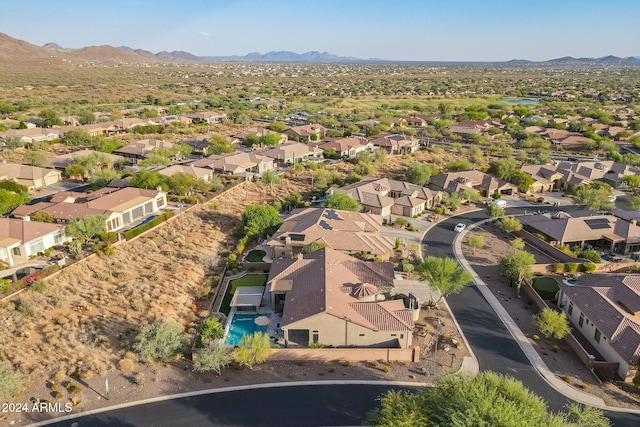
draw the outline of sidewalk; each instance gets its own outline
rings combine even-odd
[[[551,371],[538,353],[531,344],[527,338],[497,299],[489,289],[484,281],[478,276],[464,256],[462,250],[462,243],[466,234],[475,228],[494,219],[488,219],[469,225],[466,230],[455,237],[454,244],[454,252],[460,264],[472,274],[473,280],[479,290],[507,328],[524,353],[532,365],[541,375],[545,381],[557,391],[568,398],[583,404],[587,404],[592,406],[611,411],[640,414],[640,410],[613,407],[606,405],[604,401],[600,398],[576,389],[565,382]]]

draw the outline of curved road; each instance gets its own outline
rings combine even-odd
[[[216,426],[295,427],[360,425],[368,412],[378,406],[377,398],[388,390],[402,388],[388,385],[313,385],[299,386],[292,385],[284,387],[260,388],[208,394],[174,399],[123,408],[61,421],[56,421],[47,425],[59,427],[87,427],[190,426]]]
[[[547,383],[531,364],[519,346],[501,320],[481,294],[476,286],[467,286],[458,294],[447,297],[447,301],[461,328],[476,356],[481,370],[488,370],[513,376],[524,383],[527,387],[546,400],[551,409],[557,411],[570,401]],[[456,216],[438,223],[428,230],[423,239],[423,254],[433,256],[455,258],[452,243],[457,234],[452,230],[457,223],[471,224],[487,218],[484,211],[475,211]],[[636,415],[608,411],[607,414],[617,427],[640,425],[640,417]],[[510,215],[523,213],[525,208],[510,208],[505,212]],[[544,207],[548,211],[567,209],[567,207]]]

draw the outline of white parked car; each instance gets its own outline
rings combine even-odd
[[[466,225],[462,223],[458,223],[454,228],[454,231],[457,232],[462,232],[466,227]]]

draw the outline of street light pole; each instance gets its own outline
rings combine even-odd
[[[439,338],[441,327],[441,322],[439,317],[437,318],[436,319],[437,326],[436,333],[436,338],[434,356],[434,378],[437,372],[437,355],[439,342]]]

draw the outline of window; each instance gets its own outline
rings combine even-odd
[[[396,337],[398,335],[396,334],[391,334],[392,337]]]
[[[15,247],[13,248],[12,249],[12,254],[16,256],[21,256],[21,254],[20,247]]]
[[[594,336],[595,341],[599,343],[601,338],[601,332],[596,328]]]
[[[54,239],[54,243],[57,245],[62,243],[62,233],[63,232],[59,231],[55,233],[53,237]]]
[[[316,332],[314,332],[313,335],[313,341],[314,343],[318,343],[319,338],[319,334]]]
[[[144,205],[145,213],[146,214],[153,212],[153,203],[151,202],[149,202]]]
[[[364,337],[365,335],[366,334],[361,334],[363,333],[359,334],[359,336]]]
[[[44,250],[44,244],[42,240],[43,239],[40,239],[30,244],[30,253],[32,254],[36,254],[39,252],[45,251]]]
[[[578,323],[580,327],[582,327],[584,322],[584,317],[583,313],[580,313],[579,321]]]
[[[165,206],[164,205],[164,198],[160,198],[156,200],[158,208],[159,207]]]
[[[573,311],[573,304],[571,301],[568,308],[568,310],[567,310],[569,315],[571,316]]]
[[[142,206],[134,208],[131,212],[132,216],[132,219],[134,220],[143,216],[143,208]]]

